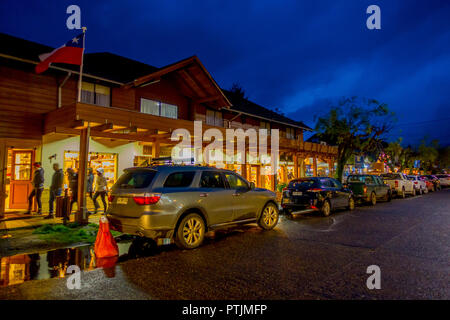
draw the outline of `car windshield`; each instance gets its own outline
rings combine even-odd
[[[117,181],[114,186],[114,188],[127,189],[139,189],[146,188],[150,185],[157,171],[151,170],[133,170],[131,171],[126,171]]]
[[[446,174],[439,174],[441,175],[436,175],[436,177],[441,178],[446,178],[450,176]]]
[[[366,177],[365,176],[351,175],[350,175],[347,180],[349,182],[364,182]]]

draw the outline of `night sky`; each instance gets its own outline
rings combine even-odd
[[[402,135],[406,143],[417,144],[426,135],[431,139],[439,139],[442,145],[450,145],[450,1],[390,1],[370,0],[316,1],[213,0],[79,1],[20,1],[0,0],[0,31],[57,48],[79,32],[66,29],[67,5],[76,4],[81,7],[82,25],[87,26],[86,52],[110,52],[160,67],[196,54],[219,84],[227,90],[236,82],[244,88],[249,99],[269,108],[279,108],[288,116],[314,127],[314,116],[326,112],[328,106],[342,96],[358,96],[376,99],[387,104],[397,115],[397,126],[390,136],[392,140]],[[371,3],[381,7],[381,30],[367,30],[366,25],[366,9]]]

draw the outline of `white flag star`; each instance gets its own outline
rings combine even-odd
[[[72,39],[72,43],[77,43],[78,45],[78,40],[80,40],[76,37]]]

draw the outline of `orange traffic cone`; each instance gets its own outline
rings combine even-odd
[[[99,228],[96,239],[94,250],[96,258],[114,257],[119,255],[118,247],[110,231],[109,223],[106,217],[102,216],[99,222]]]

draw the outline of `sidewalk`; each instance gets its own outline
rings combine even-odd
[[[36,215],[26,216],[22,219],[5,220],[0,222],[0,232],[22,229],[36,228],[43,225],[48,224],[63,224],[63,218],[43,219],[47,215],[45,214],[41,215]],[[99,220],[103,213],[96,213],[98,214],[93,214],[89,216],[89,223],[94,223],[98,224]],[[70,218],[70,222],[74,222],[75,214],[72,214]]]

